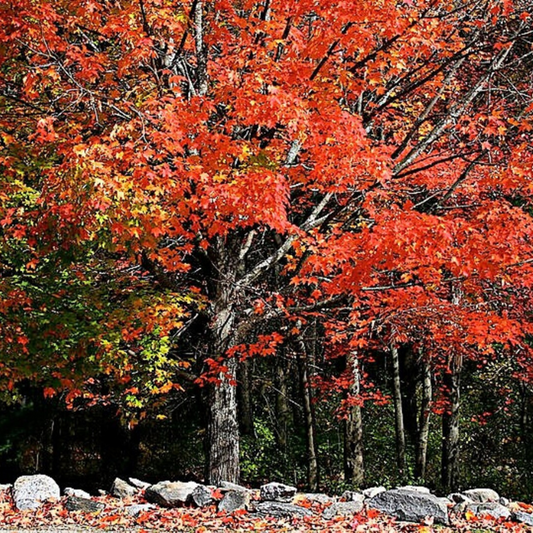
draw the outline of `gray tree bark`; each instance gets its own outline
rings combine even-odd
[[[303,338],[299,335],[296,339],[300,381],[303,401],[305,426],[306,430],[308,465],[308,478],[307,483],[310,490],[318,490],[318,465],[316,439],[316,430],[312,402],[312,394],[309,379],[309,369],[307,348]]]
[[[344,425],[344,470],[345,480],[351,483],[355,486],[361,486],[364,481],[365,474],[364,465],[363,434],[362,409],[360,405],[351,405],[349,409]],[[352,352],[349,356],[347,362],[351,370],[353,379],[349,392],[352,397],[357,397],[360,393],[360,367],[358,355]]]
[[[219,384],[209,384],[207,442],[207,482],[217,485],[222,481],[239,482],[239,432],[237,402],[237,372],[238,362],[234,357],[224,360],[227,371],[219,374]],[[212,319],[210,327],[210,356],[215,360],[222,358],[230,347],[235,344],[236,328],[236,314],[235,305],[237,296],[234,290],[238,258],[231,246],[219,238],[217,243],[213,246],[212,258],[213,272],[211,282],[211,290],[213,294]]]
[[[449,372],[445,374],[444,380],[444,384],[448,392],[449,406],[448,410],[443,414],[442,423],[442,458],[441,473],[443,489],[448,493],[456,489],[457,482],[459,451],[459,434],[460,396],[460,382],[462,362],[460,356],[452,358],[450,365]]]
[[[432,398],[432,382],[430,365],[428,361],[423,358],[421,360],[421,367],[422,395],[420,408],[419,427],[416,451],[415,477],[424,481],[426,473],[428,440]]]
[[[397,464],[400,477],[403,479],[406,473],[406,444],[405,429],[403,413],[401,386],[400,372],[399,353],[397,348],[393,346],[391,350],[393,381],[393,395],[395,411],[396,446],[397,450]]]

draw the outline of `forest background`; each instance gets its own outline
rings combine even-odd
[[[281,480],[331,492],[377,484],[422,483],[441,491],[486,484],[509,496],[528,498],[533,490],[532,304],[533,265],[532,200],[533,28],[529,3],[524,0],[356,0],[336,2],[317,0],[68,0],[0,0],[0,338],[0,481],[11,481],[20,473],[47,472],[63,483],[97,489],[119,474],[149,479],[204,479],[208,482]]]

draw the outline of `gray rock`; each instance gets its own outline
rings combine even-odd
[[[96,501],[82,497],[73,496],[69,496],[65,503],[65,508],[69,511],[82,511],[88,513],[92,513],[101,511],[105,508],[105,504],[101,502]]]
[[[265,485],[261,486],[260,491],[260,499],[263,501],[286,502],[290,502],[296,494],[297,490],[295,487],[290,486],[280,483],[276,482],[272,482]]]
[[[99,496],[107,496],[109,493],[106,491],[102,489],[98,489],[98,492]]]
[[[210,489],[203,485],[199,484],[192,492],[190,496],[190,501],[198,507],[205,507],[213,503],[213,499],[212,494]]]
[[[40,475],[21,476],[15,482],[13,488],[13,497],[15,505],[18,510],[36,509],[45,501],[51,499],[60,499],[60,489],[56,482],[47,475]]]
[[[405,490],[423,493],[426,494],[430,494],[430,492],[429,488],[422,486],[418,486],[406,485],[408,486],[403,486],[397,487],[397,490]]]
[[[149,487],[150,485],[151,484],[136,478],[131,478],[131,476],[128,480],[130,485],[138,489],[143,490]]]
[[[418,522],[422,519],[429,516],[434,518],[436,522],[448,525],[448,508],[438,498],[433,495],[417,491],[402,490],[394,489],[379,494],[368,501],[368,506],[405,521]]]
[[[491,489],[485,488],[480,488],[478,489],[471,489],[463,491],[462,493],[476,503],[495,502],[499,502],[499,496],[497,492]]]
[[[89,499],[91,498],[91,495],[85,491],[80,489],[75,489],[70,487],[66,487],[63,492],[67,496],[73,496],[73,497]]]
[[[473,503],[474,500],[468,496],[462,493],[450,493],[447,498],[453,502],[454,503],[465,503],[463,502],[469,503]]]
[[[362,510],[364,505],[362,500],[360,501],[354,501],[338,502],[333,504],[325,509],[322,515],[324,519],[329,520],[336,516],[350,516],[354,514],[358,513]]]
[[[516,511],[512,513],[512,519],[517,522],[525,524],[529,526],[533,526],[533,514],[521,511]]]
[[[251,490],[243,486],[233,483],[225,481],[222,481],[219,486],[218,488],[223,491],[229,490],[236,491],[247,492],[251,492]]]
[[[120,478],[116,478],[114,481],[110,491],[111,495],[119,498],[123,498],[136,495],[138,491],[138,489]]]
[[[468,504],[466,511],[471,511],[476,517],[483,518],[488,518],[496,520],[501,518],[508,519],[511,515],[511,511],[506,507],[497,502],[485,502],[483,503],[478,503]]]
[[[244,509],[246,510],[250,507],[251,495],[249,491],[235,490],[229,490],[222,499],[219,503],[218,508],[219,511],[224,511],[228,513],[232,513],[238,510]]]
[[[138,504],[125,507],[125,509],[126,513],[130,516],[136,517],[140,514],[144,512],[147,512],[156,508],[157,507],[152,504],[147,503],[149,504]]]
[[[306,508],[288,503],[272,501],[265,501],[255,505],[255,512],[261,516],[269,516],[277,518],[286,517],[291,517],[295,516],[300,517],[309,517],[315,515],[312,511]]]
[[[365,499],[365,495],[362,493],[357,492],[353,491],[346,491],[341,495],[341,500],[345,501],[346,502],[355,502],[353,501],[360,502],[358,501],[363,502]]]
[[[376,496],[381,493],[385,492],[386,488],[382,486],[378,486],[380,487],[371,487],[364,490],[362,492],[365,497],[365,498],[370,499]]]
[[[306,502],[313,503],[317,503],[324,504],[329,503],[334,501],[334,499],[326,494],[318,493],[297,493],[294,497],[291,503],[295,505],[299,505]]]
[[[188,502],[193,492],[197,487],[199,483],[191,482],[177,482],[163,481],[149,487],[145,490],[145,499],[149,502],[158,504],[165,507],[177,507],[183,505]]]
[[[499,501],[500,504],[505,506],[509,506],[510,502],[510,500],[509,499],[504,497],[500,497],[498,501]]]

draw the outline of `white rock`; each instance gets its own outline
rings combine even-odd
[[[79,498],[91,499],[91,495],[85,491],[80,489],[75,489],[70,487],[66,487],[63,492],[67,496],[73,496]]]
[[[15,504],[18,510],[36,509],[44,502],[51,499],[60,499],[60,489],[56,482],[49,476],[38,474],[39,475],[21,476],[15,482],[13,488],[13,496]]]

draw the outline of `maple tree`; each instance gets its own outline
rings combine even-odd
[[[11,390],[25,378],[43,384],[49,394],[65,389],[82,397],[102,374],[113,377],[132,409],[145,397],[174,389],[192,362],[201,366],[201,382],[209,389],[208,476],[212,483],[239,480],[239,450],[236,385],[238,367],[251,357],[272,355],[282,348],[300,355],[302,369],[311,368],[311,331],[328,357],[346,359],[347,371],[335,382],[346,394],[345,416],[352,421],[349,476],[358,480],[362,470],[360,408],[369,395],[360,363],[379,352],[408,348],[417,352],[441,388],[433,402],[445,419],[444,485],[454,485],[458,381],[463,360],[484,361],[504,352],[515,359],[522,378],[532,377],[529,346],[533,252],[531,216],[531,23],[527,2],[490,0],[468,2],[355,0],[350,2],[217,0],[210,1],[2,0],[0,87],[2,136],[0,210],[2,303],[0,321],[4,389]],[[313,449],[311,391],[306,399],[309,450]],[[317,378],[302,371],[303,388],[309,392]]]

